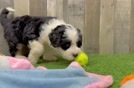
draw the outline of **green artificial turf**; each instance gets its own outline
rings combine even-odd
[[[108,75],[112,75],[114,79],[114,83],[111,88],[119,88],[120,81],[127,75],[132,74],[134,74],[134,54],[123,54],[121,55],[89,55],[89,65],[86,67],[85,68],[86,71],[95,73],[99,74]],[[49,62],[44,62],[44,64],[42,60],[38,65],[41,65],[46,67],[50,69],[57,69],[66,68],[69,64],[71,62],[64,60],[57,60],[59,61]]]

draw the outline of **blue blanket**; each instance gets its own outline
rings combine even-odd
[[[1,70],[0,73],[0,88],[83,88],[87,85],[92,84],[96,82],[100,81],[100,79],[96,77],[88,76],[84,70],[80,68],[66,68],[66,69],[44,70],[34,69],[36,70]]]

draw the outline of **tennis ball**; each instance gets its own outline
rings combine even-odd
[[[75,58],[75,62],[76,60],[80,65],[85,66],[88,64],[89,60],[88,56],[83,52],[82,52]]]

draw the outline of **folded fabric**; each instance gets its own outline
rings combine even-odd
[[[39,88],[37,87],[42,88],[106,88],[112,85],[113,81],[112,76],[107,76],[99,75],[92,73],[87,72],[76,62],[72,62],[67,68],[63,69],[48,69],[44,67],[42,67],[34,68],[32,64],[26,59],[18,59],[11,57],[3,57],[5,58],[0,58],[0,88]]]
[[[3,70],[8,69],[34,69],[34,66],[30,63],[26,57],[21,58],[17,58],[8,56],[0,56],[0,69],[5,69]]]

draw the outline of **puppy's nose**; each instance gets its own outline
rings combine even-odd
[[[73,57],[77,57],[79,55],[77,54],[73,54]]]

